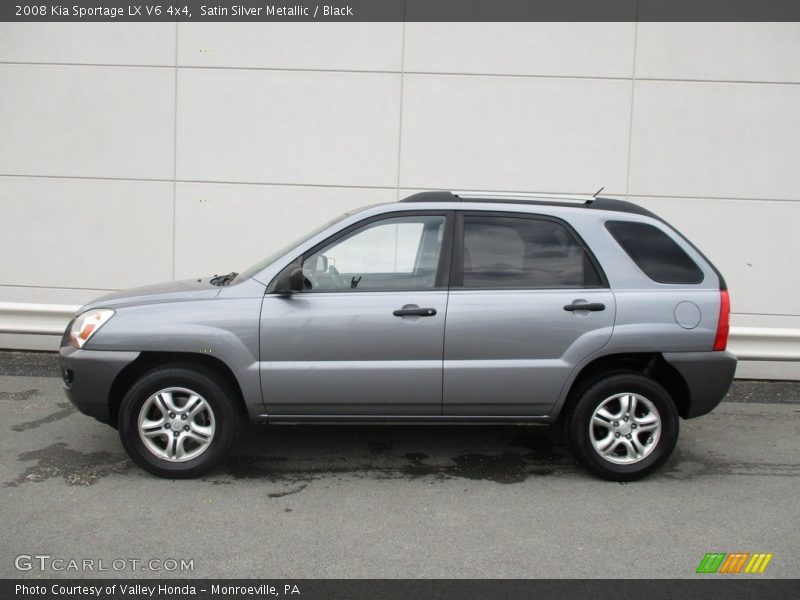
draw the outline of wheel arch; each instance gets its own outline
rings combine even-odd
[[[595,382],[612,374],[625,372],[643,375],[652,379],[665,388],[675,404],[678,414],[685,419],[689,414],[691,403],[691,395],[689,387],[685,379],[670,363],[666,361],[661,353],[616,353],[597,357],[581,367],[577,374],[569,385],[562,401],[558,418],[570,411],[572,405],[582,392]]]
[[[201,372],[209,370],[213,372],[223,380],[234,392],[236,406],[244,416],[248,414],[241,386],[230,367],[218,358],[209,355],[185,352],[142,352],[136,359],[128,365],[117,375],[112,384],[109,393],[108,402],[111,425],[116,428],[121,403],[126,393],[135,382],[146,373],[155,369],[170,366],[182,366],[195,369]]]

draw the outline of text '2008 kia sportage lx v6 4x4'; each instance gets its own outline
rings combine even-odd
[[[727,393],[737,360],[727,352],[729,301],[724,279],[702,253],[664,221],[632,203],[606,198],[575,199],[424,191],[397,203],[369,207],[341,217],[238,274],[168,283],[109,294],[83,307],[64,332],[60,359],[66,394],[81,411],[118,428],[124,446],[135,462],[154,475],[189,478],[209,471],[226,456],[245,417],[257,422],[561,422],[577,459],[592,472],[611,480],[633,480],[656,470],[670,455],[678,438],[679,420],[709,413]]]

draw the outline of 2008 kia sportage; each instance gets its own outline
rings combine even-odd
[[[341,217],[238,274],[168,283],[109,294],[83,307],[64,332],[60,361],[67,396],[81,411],[118,428],[124,446],[135,462],[150,472],[164,477],[192,477],[208,472],[227,455],[243,419],[261,422],[561,422],[578,460],[593,473],[611,480],[634,480],[654,471],[669,457],[677,441],[680,420],[710,412],[728,392],[737,360],[727,351],[729,301],[723,277],[699,250],[661,219],[632,203],[606,198],[573,199],[511,194],[424,192],[395,203],[370,207]]]

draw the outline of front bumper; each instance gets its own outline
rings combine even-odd
[[[689,389],[689,402],[687,412],[681,416],[685,418],[697,417],[708,413],[720,403],[727,393],[733,380],[736,368],[737,360],[733,355],[726,351],[716,351],[712,352],[680,352],[663,354],[664,359],[676,369],[684,379]]]
[[[65,392],[71,403],[81,412],[105,423],[114,425],[111,421],[109,403],[112,384],[122,370],[139,356],[139,352],[104,351],[77,349],[66,345],[61,347],[59,364]]]

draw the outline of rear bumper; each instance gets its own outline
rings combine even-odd
[[[687,352],[667,353],[663,354],[664,359],[678,371],[686,382],[689,390],[689,401],[687,413],[682,417],[687,418],[697,417],[708,413],[720,403],[727,393],[733,380],[737,362],[736,358],[727,351],[718,351],[714,352]]]
[[[109,406],[109,401],[111,386],[119,373],[139,356],[139,352],[97,351],[76,349],[71,346],[62,346],[60,350],[60,369],[65,392],[69,400],[79,411],[104,423],[115,425],[111,421]]]

